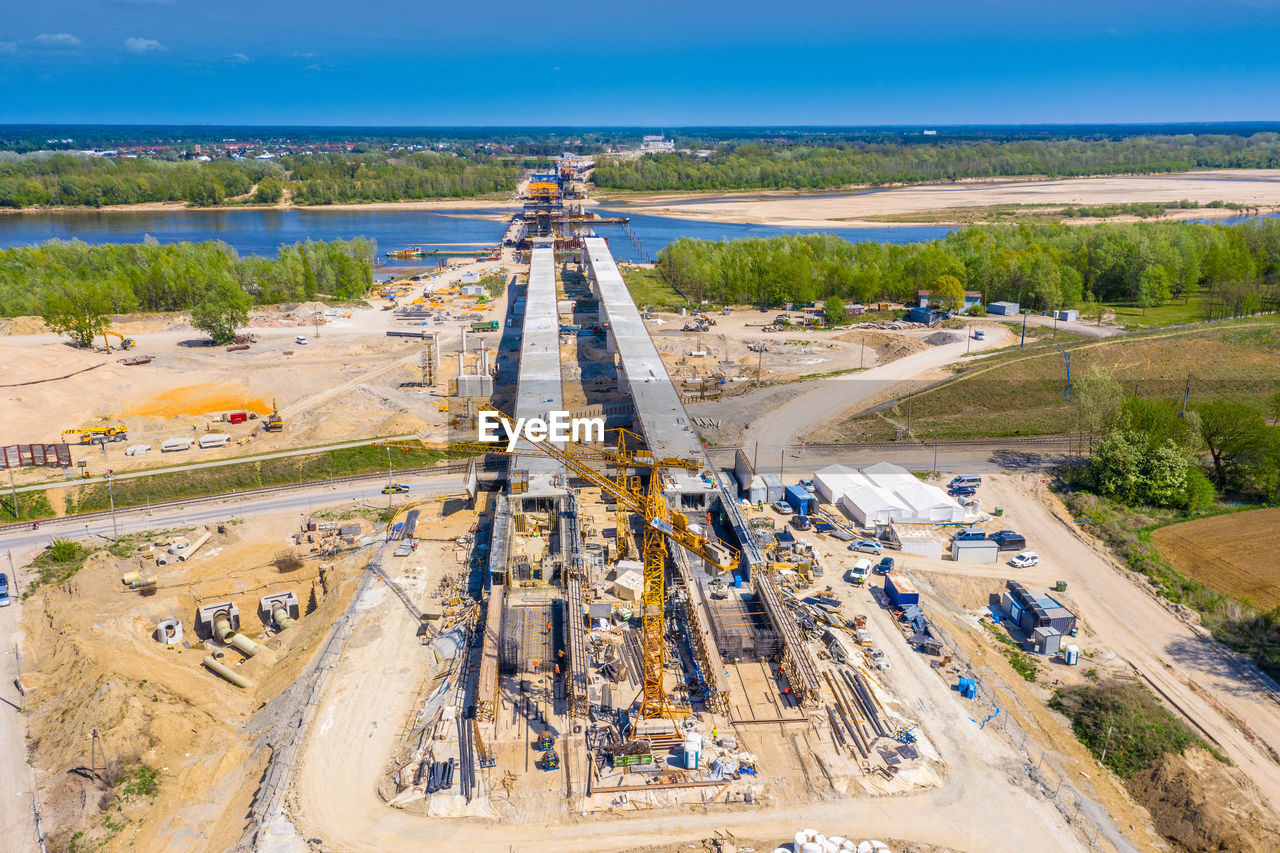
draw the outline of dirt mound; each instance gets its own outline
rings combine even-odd
[[[27,316],[19,316],[0,322],[0,335],[7,335],[11,336],[40,334],[48,331],[43,320],[39,317]]]
[[[300,303],[286,311],[296,317],[310,317],[318,312],[322,313],[327,310],[329,306],[316,301]]]
[[[237,410],[246,410],[267,415],[271,410],[270,404],[260,398],[252,396],[242,387],[228,384],[203,384],[184,386],[168,390],[123,413],[127,415],[167,418],[211,414]]]
[[[384,419],[373,428],[372,434],[380,436],[392,435],[413,434],[424,432],[427,428],[426,422],[414,415],[407,413],[396,413]]]
[[[1203,749],[1192,748],[1184,755],[1165,754],[1153,767],[1128,779],[1127,786],[1135,798],[1147,808],[1160,832],[1184,850],[1199,852],[1227,850],[1255,853],[1280,849],[1280,826],[1262,803],[1250,784]]]
[[[931,334],[922,339],[931,346],[939,346],[958,342],[963,340],[962,336],[958,334],[950,332],[939,331]]]

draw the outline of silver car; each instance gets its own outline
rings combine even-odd
[[[853,542],[848,546],[848,550],[856,552],[880,555],[883,550],[883,546],[875,540],[861,539]]]

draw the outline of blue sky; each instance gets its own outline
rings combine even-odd
[[[1280,0],[892,0],[818,0],[768,4],[745,0],[650,0],[646,4],[564,0],[541,7],[530,2],[408,0],[0,0],[0,122],[475,125],[500,124],[632,125],[909,124],[1280,120]]]

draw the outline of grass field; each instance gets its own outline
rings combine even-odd
[[[1166,526],[1152,532],[1151,539],[1159,551],[1178,572],[1228,596],[1244,601],[1261,610],[1268,610],[1280,604],[1280,507],[1227,514]]]
[[[1076,341],[1062,347],[1070,353],[1072,377],[1079,378],[1096,365],[1103,367],[1120,382],[1124,391],[1153,399],[1181,400],[1190,374],[1190,403],[1216,398],[1238,399],[1265,408],[1266,398],[1280,386],[1280,322],[1270,317],[1226,323],[1200,329],[1167,331],[1100,341]],[[1065,397],[1066,361],[1057,348],[1045,348],[1029,353],[1015,349],[993,356],[991,360],[951,381],[913,395],[910,405],[913,434],[927,435],[930,429],[940,440],[1068,433],[1072,422],[1071,402]],[[907,420],[906,402],[880,414],[853,419],[841,427],[849,438],[892,438],[895,423]]]
[[[690,301],[674,289],[656,269],[641,267],[619,267],[626,285],[633,299],[642,310],[647,306],[656,309],[688,306]]]
[[[1185,302],[1178,301],[1146,309],[1131,305],[1119,303],[1105,303],[1104,308],[1115,313],[1115,323],[1127,329],[1139,329],[1161,327],[1199,321],[1206,319],[1206,308],[1207,296],[1203,291],[1190,296]]]

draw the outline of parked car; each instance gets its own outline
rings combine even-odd
[[[865,539],[853,541],[848,547],[849,551],[879,555],[883,552],[883,546],[878,541]]]
[[[0,606],[9,606],[12,602],[9,592],[8,579],[4,573],[0,573]]]
[[[975,488],[981,485],[981,477],[978,475],[958,475],[951,480],[948,484],[948,489],[966,486],[971,486]]]
[[[985,334],[984,330],[979,329],[974,331],[973,337],[977,340],[985,340]]]
[[[983,530],[976,528],[970,528],[957,531],[952,537],[952,541],[963,541],[982,540],[988,537]]]
[[[796,515],[791,520],[792,526],[799,530],[808,530],[812,528],[812,525],[809,519],[803,515]]]
[[[1020,551],[1025,549],[1026,543],[1025,537],[1011,530],[1004,530],[990,534],[987,538],[997,543],[999,551]]]
[[[894,558],[886,556],[881,559],[875,567],[875,573],[879,574],[886,575],[893,571],[895,563]]]
[[[391,483],[382,488],[382,494],[396,494],[409,492],[409,487],[402,484]]]
[[[787,502],[783,501],[777,501],[771,505],[775,512],[782,515],[789,515],[793,513],[793,510]]]
[[[1038,553],[1031,551],[1022,551],[1009,561],[1009,565],[1016,568],[1031,567],[1037,565],[1039,560]]]
[[[860,585],[864,583],[871,570],[872,566],[871,562],[865,558],[857,560],[855,564],[849,572],[849,582],[854,585]]]
[[[306,336],[298,335],[295,339],[295,343],[298,345],[307,345],[309,342]]]
[[[948,490],[948,494],[953,497],[967,497],[975,495],[977,490],[974,486],[957,486]]]

